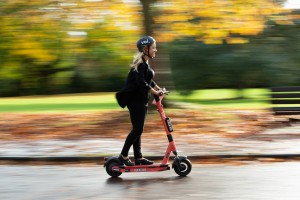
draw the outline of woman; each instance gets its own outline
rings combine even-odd
[[[135,57],[127,78],[125,85],[116,95],[117,100],[119,104],[122,108],[127,107],[129,111],[132,125],[132,130],[128,135],[125,141],[123,148],[119,157],[119,160],[124,164],[128,166],[139,165],[149,165],[155,163],[147,159],[142,156],[141,149],[141,137],[144,127],[145,118],[147,113],[148,102],[150,98],[151,94],[158,95],[161,93],[161,89],[153,80],[155,74],[153,70],[148,63],[149,59],[154,58],[157,51],[156,46],[156,42],[154,38],[149,36],[146,36],[137,41],[137,46],[139,53]],[[135,162],[134,164],[129,158],[128,155],[129,149],[133,146]]]

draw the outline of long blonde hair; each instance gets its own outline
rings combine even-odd
[[[137,52],[139,53],[135,54],[133,61],[133,64],[132,62],[131,67],[135,69],[136,70],[138,69],[136,68],[140,65],[139,64],[143,63],[143,59],[142,59],[144,54],[142,53],[144,52]]]

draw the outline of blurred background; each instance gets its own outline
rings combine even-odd
[[[157,73],[156,79],[161,86],[165,86],[184,94],[190,94],[194,90],[222,88],[240,90],[247,88],[266,88],[274,86],[293,85],[300,85],[299,57],[300,43],[300,12],[297,0],[195,0],[32,0],[25,2],[21,0],[1,0],[0,8],[0,96],[4,97],[92,92],[113,92],[119,90],[123,84],[136,50],[136,42],[139,37],[146,35],[153,35],[157,41],[158,51],[157,58],[153,60],[152,65]]]

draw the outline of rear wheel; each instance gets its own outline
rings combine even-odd
[[[113,161],[111,162],[107,165],[106,166],[106,172],[112,177],[117,177],[121,175],[122,173],[123,172],[119,172],[112,169],[114,168],[112,167],[119,166],[119,163]]]
[[[187,159],[184,159],[182,160],[176,164],[174,166],[174,171],[180,176],[186,176],[191,172],[192,166],[191,162]]]

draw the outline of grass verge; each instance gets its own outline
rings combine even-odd
[[[115,93],[89,93],[77,94],[59,95],[37,96],[16,97],[8,98],[0,98],[0,112],[26,113],[37,112],[70,112],[87,111],[94,112],[120,109],[115,99]],[[257,109],[266,108],[270,106],[269,102],[266,100],[268,91],[267,89],[246,89],[241,91],[230,89],[212,89],[210,90],[197,90],[188,95],[184,95],[177,92],[171,92],[169,96],[167,97],[169,101],[183,105],[197,108],[198,107],[212,107],[235,108],[242,108]],[[242,95],[245,98],[237,98]]]

